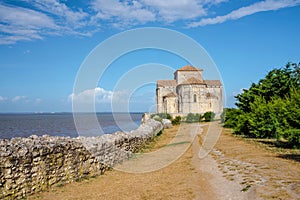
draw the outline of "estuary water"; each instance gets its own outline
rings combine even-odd
[[[143,113],[97,113],[95,119],[100,123],[88,123],[93,120],[89,120],[96,114],[77,114],[80,120],[76,122],[76,125],[75,125],[72,113],[46,113],[42,114],[0,114],[0,139],[9,139],[15,137],[28,137],[31,135],[36,135],[40,136],[44,135],[57,136],[68,136],[72,137],[83,136],[98,136],[102,134],[108,134],[113,133],[117,131],[128,131],[136,129],[140,125]],[[99,127],[101,127],[102,131],[99,131]]]

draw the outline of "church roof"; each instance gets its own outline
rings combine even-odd
[[[178,96],[174,93],[172,92],[168,94],[163,97],[176,97]]]
[[[181,83],[180,85],[196,85],[198,84],[210,86],[222,86],[221,82],[219,81],[221,80],[201,80],[194,77],[190,78],[187,80]]]
[[[190,78],[180,84],[189,84],[187,85],[194,84],[205,84],[203,81],[203,80],[198,79],[194,77]]]
[[[176,84],[176,80],[158,80],[157,83],[157,87],[176,87],[177,83]]]
[[[205,84],[208,86],[222,86],[221,82],[219,81],[221,80],[204,80]]]
[[[177,70],[178,71],[203,71],[203,69],[198,68],[188,65],[186,66],[185,66]]]

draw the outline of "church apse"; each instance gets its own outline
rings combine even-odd
[[[174,76],[174,80],[158,80],[157,83],[156,93],[157,107],[157,112],[161,113],[180,114],[185,115],[189,113],[204,113],[210,111],[217,113],[221,113],[223,109],[222,102],[222,85],[220,80],[204,80],[202,74],[204,70],[191,66],[185,66],[175,71]]]

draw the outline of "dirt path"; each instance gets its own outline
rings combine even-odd
[[[225,129],[213,151],[203,159],[199,159],[198,154],[200,148],[199,143],[205,135],[208,126],[204,126],[200,139],[196,139],[183,155],[169,166],[153,172],[133,174],[114,170],[106,172],[104,175],[79,182],[72,183],[61,187],[54,187],[47,192],[41,193],[33,196],[28,199],[273,199],[300,199],[300,170],[299,163],[280,158],[275,154],[253,144],[232,136],[229,131]],[[168,145],[178,130],[178,126],[165,130],[156,143],[151,145],[143,152],[154,151],[164,147],[173,145]],[[187,124],[180,127],[180,131],[187,132],[193,129],[193,125]],[[216,122],[210,125],[218,127],[218,123]],[[186,143],[178,143],[175,145],[183,145]]]
[[[255,199],[300,199],[300,165],[299,160],[295,161],[281,158],[285,154],[279,153],[275,153],[258,144],[254,144],[241,138],[232,136],[230,129],[224,129],[219,141],[215,147],[214,151],[211,153],[218,164],[218,168],[227,179],[231,181],[240,183],[243,187],[242,191],[250,191],[249,193],[250,197],[255,197]],[[292,155],[295,157],[300,155],[298,149],[297,151],[297,155]]]

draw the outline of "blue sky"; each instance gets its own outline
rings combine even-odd
[[[182,1],[164,0],[142,0],[138,1],[120,0],[87,0],[83,1],[61,0],[0,0],[0,112],[68,112],[72,111],[73,86],[79,69],[84,60],[97,45],[114,35],[133,28],[152,27],[161,27],[178,31],[192,38],[204,47],[216,64],[220,72],[226,92],[226,105],[230,107],[234,105],[234,95],[238,94],[243,88],[248,88],[252,82],[256,82],[270,70],[276,67],[284,66],[288,62],[299,62],[300,50],[300,0],[261,0],[257,1],[217,0],[186,0]],[[109,67],[99,82],[98,86],[94,89],[97,111],[110,111],[110,100],[114,94],[127,95],[125,91],[114,91],[115,85],[124,74],[139,65],[147,63],[159,63],[169,66],[175,70],[188,63],[185,60],[169,53],[157,50],[143,50],[122,56]],[[130,98],[129,107],[131,111],[152,111],[155,103],[155,84],[153,79],[153,83],[139,87]],[[172,79],[174,75],[170,74],[168,78]]]

